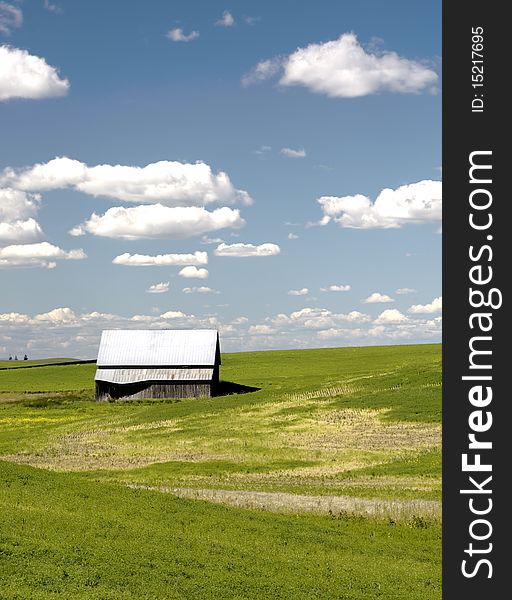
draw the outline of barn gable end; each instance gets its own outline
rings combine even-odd
[[[106,330],[102,334],[98,355],[96,377],[96,400],[144,398],[187,397],[212,396],[219,381],[220,349],[218,332],[213,330]]]

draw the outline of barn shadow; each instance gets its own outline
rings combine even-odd
[[[214,396],[222,396],[236,394],[242,394],[254,392],[259,391],[261,388],[244,385],[233,382],[227,381],[220,381],[216,384],[215,389]]]

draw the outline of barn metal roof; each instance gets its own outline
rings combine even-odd
[[[95,380],[118,384],[125,384],[149,381],[172,381],[176,382],[203,381],[211,381],[213,377],[213,368],[193,369],[184,368],[172,369],[105,369],[98,368],[95,376]]]
[[[121,366],[128,367],[189,366],[214,366],[216,362],[218,342],[218,332],[214,330],[106,330],[102,332],[97,362],[98,367],[112,367]],[[220,352],[218,356],[220,361]]]

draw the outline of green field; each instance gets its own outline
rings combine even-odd
[[[254,388],[258,391],[206,399],[94,403],[94,364],[57,366],[0,371],[0,469],[4,482],[0,495],[2,515],[9,515],[0,526],[0,598],[242,598],[437,599],[441,597],[441,345],[424,345],[224,354],[220,379]]]

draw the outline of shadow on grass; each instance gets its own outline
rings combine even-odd
[[[226,381],[220,381],[216,386],[214,396],[223,396],[235,394],[242,394],[254,392],[259,391],[261,388],[243,385],[232,382]]]

